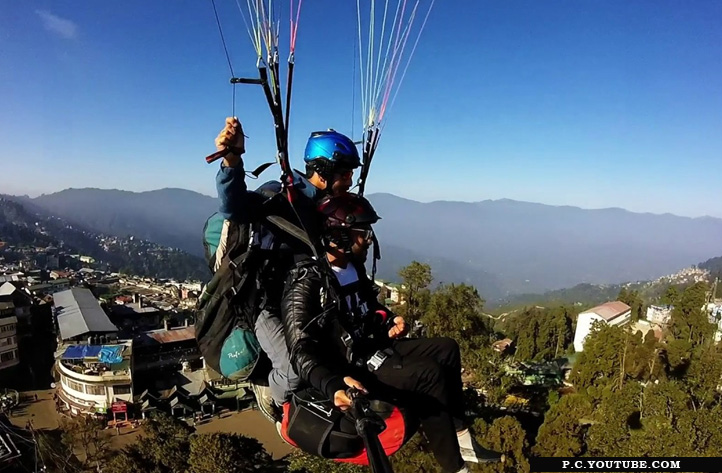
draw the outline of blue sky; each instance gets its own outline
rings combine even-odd
[[[475,200],[505,198],[592,208],[621,207],[636,211],[722,217],[722,44],[722,1],[690,1],[490,1],[437,0],[388,121],[370,174],[368,192],[389,192],[416,200]],[[206,165],[202,157],[214,150],[213,140],[231,110],[229,74],[210,1],[185,2],[58,0],[10,2],[0,1],[0,192],[36,195],[73,187],[119,188],[136,191],[178,186],[214,196],[215,165]],[[304,0],[299,29],[290,136],[291,158],[297,167],[309,131],[331,127],[359,138],[360,108],[353,104],[354,45],[357,40],[355,1]],[[249,169],[274,157],[273,124],[260,87],[238,86],[236,108],[248,135],[246,162]],[[255,55],[234,0],[216,0],[236,75],[255,75]],[[285,55],[287,43],[284,21],[281,44]],[[260,179],[276,178],[276,166]]]

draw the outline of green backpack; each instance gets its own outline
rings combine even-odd
[[[204,244],[206,248],[206,258],[213,275],[209,283],[204,287],[198,302],[196,313],[196,338],[202,355],[208,365],[227,379],[239,381],[246,381],[253,371],[260,357],[261,349],[254,330],[259,292],[257,281],[261,263],[261,250],[252,245],[252,229],[250,225],[238,224],[224,219],[218,214],[214,214],[207,220],[204,230]]]
[[[265,292],[263,281],[276,260],[274,256],[278,246],[276,237],[270,249],[263,249],[253,236],[260,233],[260,223],[241,224],[225,219],[220,214],[216,213],[208,218],[204,227],[204,244],[207,263],[214,276],[203,289],[196,308],[196,338],[202,355],[209,366],[228,379],[240,381],[247,380],[257,365],[262,351],[254,330],[255,324]],[[294,237],[305,245],[310,246],[310,241],[303,230],[279,215],[267,215],[263,225],[270,225]]]

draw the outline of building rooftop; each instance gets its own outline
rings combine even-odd
[[[126,347],[125,345],[72,345],[67,347],[61,358],[61,359],[78,360],[84,360],[89,359],[96,360],[103,363],[112,364],[121,363],[123,359],[123,353]]]
[[[631,307],[620,301],[612,301],[600,305],[585,311],[582,313],[594,313],[608,322],[622,315],[626,312],[631,310]]]
[[[180,327],[167,330],[161,329],[146,332],[139,336],[138,342],[144,345],[149,344],[161,344],[181,342],[195,339],[195,326],[190,326],[188,327]]]
[[[55,355],[57,362],[62,365],[65,369],[81,375],[99,376],[108,381],[123,381],[130,375],[132,351],[132,341],[126,340],[112,344],[98,345],[66,344],[61,345]]]
[[[16,286],[9,282],[5,282],[5,283],[0,284],[0,296],[6,296],[11,295],[17,290]]]
[[[90,333],[99,333],[118,332],[117,327],[111,323],[98,301],[89,289],[76,287],[68,290],[59,292],[53,295],[54,303],[59,327],[62,339],[66,340]]]

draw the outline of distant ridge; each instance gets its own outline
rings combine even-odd
[[[487,300],[500,300],[516,294],[536,293],[572,287],[578,284],[617,284],[625,281],[652,280],[664,274],[671,274],[712,256],[722,254],[722,219],[710,217],[684,217],[667,214],[637,213],[618,208],[588,209],[571,206],[557,206],[506,199],[471,202],[437,201],[423,203],[386,193],[367,195],[383,219],[376,225],[383,256],[378,272],[388,279],[396,279],[398,270],[412,259],[424,260],[436,267],[435,281],[474,283]],[[202,255],[202,229],[206,219],[217,210],[217,199],[192,191],[170,188],[143,192],[95,189],[71,189],[27,200],[55,215],[104,233],[119,235],[132,235],[164,245],[180,248],[197,255]]]

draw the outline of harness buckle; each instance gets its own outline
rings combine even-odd
[[[379,350],[367,361],[367,368],[371,371],[375,371],[379,369],[388,358],[389,354]]]

